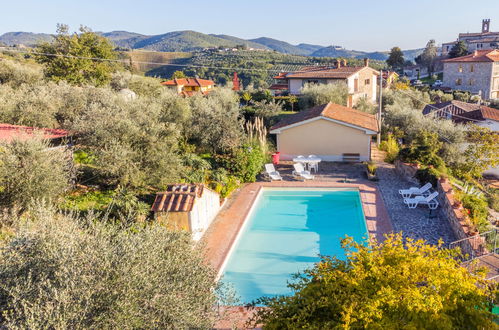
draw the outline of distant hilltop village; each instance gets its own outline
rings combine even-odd
[[[490,32],[490,19],[482,19],[482,31],[477,33],[460,33],[457,40],[452,42],[444,43],[442,45],[442,56],[446,56],[450,51],[455,44],[459,41],[463,41],[466,45],[469,52],[472,52],[476,50],[490,50],[499,48],[499,32]]]

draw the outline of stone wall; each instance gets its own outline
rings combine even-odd
[[[415,175],[418,169],[419,169],[419,165],[406,163],[396,160],[395,162],[395,166],[397,171],[400,175],[404,177],[404,179],[410,182],[415,184],[419,184],[419,182],[415,177]]]

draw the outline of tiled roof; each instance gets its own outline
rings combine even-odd
[[[23,126],[0,123],[0,141],[10,142],[14,139],[23,139],[35,137],[39,133],[43,138],[48,139],[54,139],[66,137],[70,135],[68,131],[61,129],[35,128],[36,127]]]
[[[364,112],[333,103],[327,103],[327,104],[316,106],[310,109],[302,111],[296,114],[290,115],[272,127],[271,130],[274,130],[282,128],[318,117],[324,117],[362,128],[377,132],[378,130],[378,122],[375,116]]]
[[[309,78],[340,79],[345,79],[358,72],[366,68],[366,66],[356,67],[343,66],[338,68],[309,68],[288,74],[285,76],[289,79],[305,79]]]
[[[431,112],[438,110],[446,110],[446,108],[456,108],[463,111],[460,112],[467,112],[479,109],[480,106],[477,104],[464,102],[460,101],[453,100],[451,101],[434,104],[428,105],[427,104],[423,110],[423,114],[428,114]]]
[[[469,118],[471,120],[469,121],[477,120],[481,121],[488,120],[498,121],[499,123],[499,110],[497,109],[484,106],[480,106],[480,108],[476,110],[467,112],[467,113],[460,115],[463,117]],[[465,122],[466,120],[467,119],[461,118],[456,118],[456,121]]]
[[[190,212],[194,205],[196,198],[201,197],[205,188],[202,184],[176,184],[174,185],[168,185],[166,192],[158,192],[152,207],[152,211],[157,212]]]
[[[498,62],[499,60],[499,51],[497,50],[479,50],[471,54],[460,57],[443,60],[442,62],[448,63],[451,62]]]
[[[440,117],[447,117],[447,113],[457,115],[451,118],[457,122],[465,122],[474,120],[478,120],[482,121],[488,119],[492,120],[499,121],[499,110],[494,108],[487,107],[482,105],[453,100],[451,101],[435,104],[425,106],[423,110],[423,114],[428,114],[432,112],[439,112]],[[469,120],[465,119],[468,118]]]
[[[200,87],[211,86],[215,84],[213,81],[209,80],[202,79],[196,78],[178,78],[180,79],[174,78],[176,79],[166,81],[161,83],[162,85],[167,86],[175,86],[179,85],[191,87]]]

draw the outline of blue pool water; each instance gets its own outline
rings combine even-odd
[[[286,284],[292,274],[309,267],[319,260],[319,255],[333,255],[343,259],[344,253],[339,240],[347,235],[360,242],[367,237],[367,230],[362,209],[359,192],[351,190],[326,190],[310,189],[306,190],[286,189],[264,189],[258,198],[230,255],[224,268],[222,281],[233,286],[243,303],[248,303],[262,296],[273,296],[291,293]]]

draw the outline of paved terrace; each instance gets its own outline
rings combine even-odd
[[[404,237],[427,240],[430,244],[436,244],[440,238],[447,244],[455,240],[454,236],[446,218],[439,209],[430,213],[427,207],[423,206],[410,210],[406,206],[398,192],[399,189],[407,188],[414,185],[400,177],[392,164],[381,163],[378,168],[379,183],[367,180],[363,164],[353,163],[321,162],[314,180],[303,181],[296,178],[292,175],[292,162],[282,162],[275,168],[282,174],[283,182],[268,182],[263,175],[256,183],[247,184],[231,197],[208,230],[203,239],[210,262],[216,269],[220,268],[258,192],[261,187],[352,187],[360,190],[369,232],[371,237],[382,238],[383,234],[390,232],[403,232]]]

